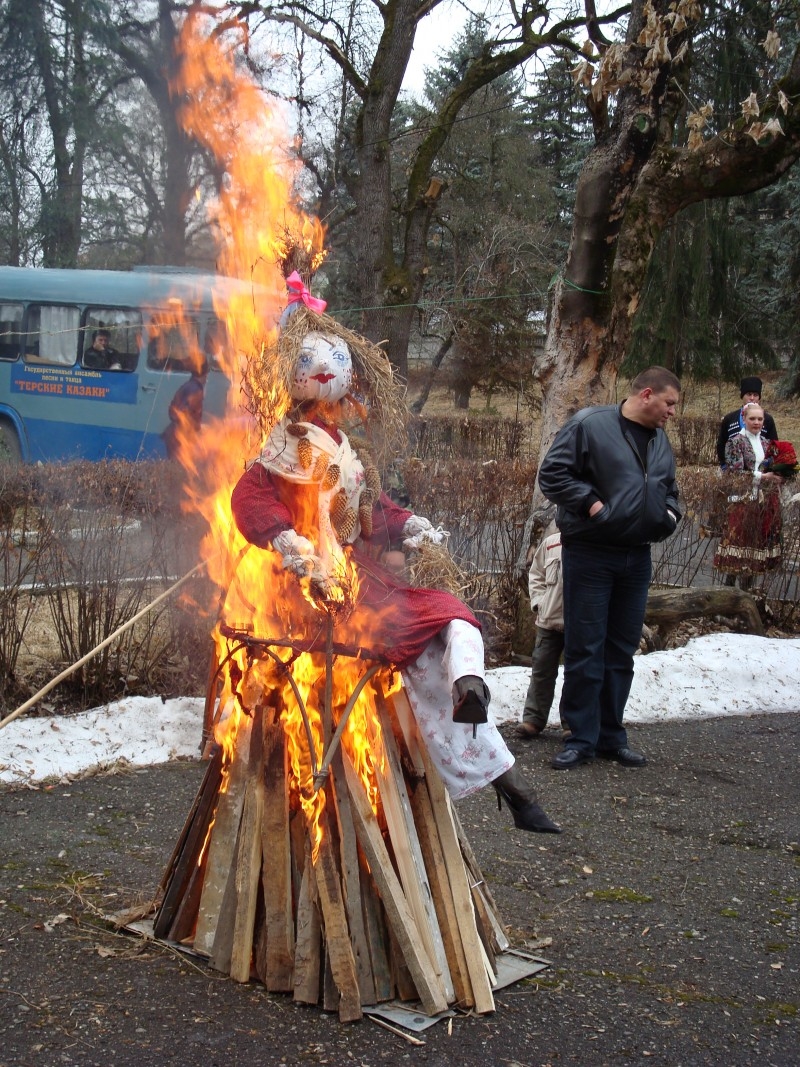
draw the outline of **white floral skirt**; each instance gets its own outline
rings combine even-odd
[[[479,725],[474,739],[472,725],[453,723],[453,687],[456,679],[470,675],[484,678],[484,650],[480,630],[466,622],[454,619],[428,645],[420,657],[402,672],[403,680],[416,721],[431,758],[453,799],[460,799],[487,785],[512,766],[514,759],[498,730],[489,711],[489,722]]]

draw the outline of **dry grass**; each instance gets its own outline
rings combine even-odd
[[[422,412],[422,418],[440,417],[459,417],[479,420],[500,418],[515,419],[532,424],[529,437],[534,447],[540,439],[539,415],[541,408],[541,390],[535,381],[524,394],[494,393],[488,406],[486,395],[478,390],[474,392],[468,411],[457,411],[453,405],[452,391],[445,388],[434,388]],[[707,418],[719,421],[724,415],[740,406],[741,400],[736,385],[731,383],[717,384],[688,381],[684,384],[677,421],[684,416],[694,419]],[[779,372],[766,372],[761,375],[764,384],[763,403],[774,418],[781,438],[790,441],[800,450],[800,404],[797,399],[781,399],[777,397],[777,385],[781,376]],[[616,399],[621,401],[627,394],[629,381],[620,378],[617,383]],[[409,380],[409,399],[413,400],[416,390],[416,373],[411,373]]]

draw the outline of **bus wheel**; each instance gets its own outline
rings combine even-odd
[[[0,420],[0,463],[20,464],[22,461],[22,456],[20,444],[16,431],[12,425],[6,421]]]

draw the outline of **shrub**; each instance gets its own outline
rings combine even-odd
[[[183,513],[181,472],[171,464],[115,462],[34,468],[0,466],[0,698],[5,704],[24,690],[17,666],[36,596],[47,596],[52,618],[54,643],[65,666],[82,657],[198,562],[203,522]],[[525,455],[524,434],[516,422],[428,420],[420,455],[397,464],[403,483],[395,488],[416,512],[450,531],[450,551],[465,575],[464,597],[483,623],[489,665],[508,662],[513,648],[529,653],[527,589],[518,565],[527,545],[529,512],[536,471],[535,462]],[[204,576],[163,603],[87,664],[68,686],[74,701],[107,701],[128,692],[158,692],[165,696],[205,691],[216,590]],[[708,586],[720,580],[711,565],[727,507],[727,490],[715,466],[680,466],[678,477],[685,517],[676,535],[654,548],[654,584],[665,586]],[[783,566],[759,578],[759,591],[768,619],[787,630],[799,625],[797,576],[800,571],[800,503],[784,506]],[[682,447],[689,448],[692,435],[686,433]]]
[[[483,623],[488,662],[494,664],[507,661],[517,626],[517,613],[521,591],[516,572],[516,562],[521,553],[536,471],[532,462],[512,461],[441,460],[431,463],[414,458],[402,466],[404,486],[410,500],[409,507],[450,531],[449,550],[470,581],[463,595]]]
[[[50,608],[53,641],[63,666],[76,662],[131,619],[155,596],[198,562],[199,524],[182,513],[180,475],[171,463],[132,464],[116,461],[107,463],[83,463],[35,468],[4,468],[3,521],[0,532],[5,578],[0,613],[0,665],[5,692],[20,688],[13,673],[35,596],[46,596]],[[198,578],[190,592],[163,603],[110,644],[64,684],[64,688],[84,703],[110,700],[128,692],[161,692],[164,696],[204,690],[210,624],[202,620],[199,604],[213,602],[209,583]],[[15,551],[14,540],[36,534],[36,551]],[[11,501],[23,501],[12,510]]]
[[[16,698],[24,688],[17,676],[17,666],[27,627],[34,609],[34,591],[41,573],[41,563],[49,548],[52,532],[47,518],[35,502],[32,486],[32,470],[0,463],[0,698]]]

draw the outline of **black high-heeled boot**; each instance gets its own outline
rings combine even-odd
[[[546,833],[562,833],[561,828],[552,821],[538,804],[534,790],[525,780],[515,764],[492,782],[497,794],[499,811],[502,807],[501,800],[504,800],[512,814],[516,828],[533,832]]]
[[[471,724],[473,728],[473,738],[477,737],[477,726],[488,722],[488,705],[491,698],[488,688],[483,680],[476,676],[464,676],[456,680],[454,687],[454,698],[453,723]]]

